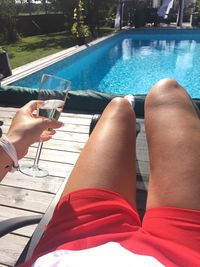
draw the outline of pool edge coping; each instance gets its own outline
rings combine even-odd
[[[1,83],[2,86],[8,85],[16,81],[34,73],[47,67],[58,62],[71,56],[90,47],[99,43],[116,35],[122,32],[114,32],[114,33],[101,37],[81,46],[77,45],[58,52],[50,55],[31,62],[16,68],[12,70],[12,75],[2,80]]]

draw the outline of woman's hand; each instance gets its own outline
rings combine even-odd
[[[31,101],[17,111],[13,119],[10,127],[6,135],[10,141],[15,147],[17,152],[18,159],[19,159],[26,155],[28,151],[29,146],[34,143],[40,141],[45,141],[49,140],[56,131],[54,130],[49,131],[45,131],[46,130],[49,128],[59,128],[64,124],[58,121],[42,117],[37,117],[33,114],[37,109],[37,105],[44,101],[35,101]],[[44,131],[46,132],[42,136],[42,134]]]

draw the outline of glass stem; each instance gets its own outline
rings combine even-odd
[[[33,167],[38,167],[38,165],[40,158],[41,153],[43,144],[43,142],[39,142],[37,149],[36,155],[33,165]]]

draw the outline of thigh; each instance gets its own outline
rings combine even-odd
[[[114,98],[109,104],[103,113],[84,148],[70,176],[63,194],[65,194],[78,189],[87,188],[101,188],[118,192],[135,204],[135,143],[136,139],[135,122],[135,114],[131,106],[127,100],[122,98]]]
[[[157,83],[151,90],[146,99],[145,106],[145,124],[149,151],[150,165],[150,174],[149,189],[147,207],[171,206],[195,209],[200,209],[200,122],[199,117],[193,104],[187,92],[174,80],[168,79],[164,79]]]
[[[169,255],[168,258],[177,264],[173,266],[200,266],[198,265],[185,264],[187,262],[191,262],[193,259],[193,264],[200,260],[200,255],[199,251],[200,245],[200,240],[199,236],[200,230],[200,210],[195,210],[170,207],[161,207],[157,208],[149,209],[146,213],[144,217],[142,226],[145,232],[149,233],[149,235],[156,238],[157,242],[160,242],[158,250],[162,247],[161,251],[164,251],[165,256]]]

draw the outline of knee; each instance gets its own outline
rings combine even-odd
[[[166,78],[159,80],[153,87],[152,89],[157,88],[162,89],[167,88],[171,89],[169,88],[176,88],[180,85],[178,83],[175,79],[169,78]]]
[[[112,99],[109,104],[110,109],[110,113],[116,114],[121,117],[124,117],[131,116],[131,118],[134,114],[133,109],[131,105],[127,100],[127,99],[120,97],[116,97]]]
[[[186,92],[179,84],[176,80],[168,78],[166,78],[157,82],[152,88],[147,95],[145,102],[145,106],[148,105],[154,106],[164,104],[166,104],[177,98],[182,94],[186,94]]]
[[[120,97],[116,97],[112,99],[110,103],[111,108],[114,109],[119,110],[121,112],[125,111],[130,109],[131,105],[130,104],[125,98]]]
[[[153,97],[161,96],[163,95],[170,94],[174,92],[175,92],[175,90],[180,88],[180,86],[176,80],[175,79],[165,78],[166,79],[159,80],[152,88],[149,92],[148,95],[153,95]]]

